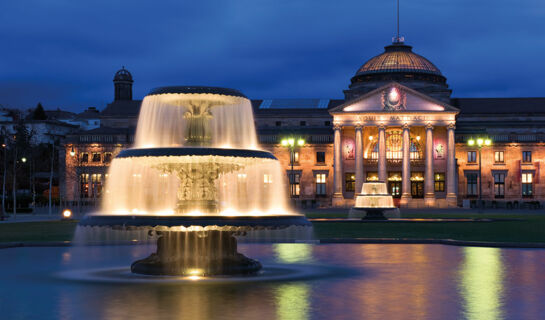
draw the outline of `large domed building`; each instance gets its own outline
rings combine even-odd
[[[398,41],[385,47],[385,51],[365,62],[351,79],[351,83],[348,90],[343,91],[347,100],[355,98],[382,86],[388,82],[395,81],[399,83],[437,99],[449,103],[451,92],[446,82],[446,79],[441,72],[434,64],[424,57],[412,51],[412,47],[402,42]]]

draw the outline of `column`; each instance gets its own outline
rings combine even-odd
[[[363,127],[360,125],[356,125],[355,130],[355,144],[356,142],[355,151],[355,193],[357,194],[361,192],[361,188],[363,183]]]
[[[407,205],[411,198],[411,183],[410,178],[411,174],[410,165],[410,128],[406,123],[403,127],[403,137],[402,135],[403,141],[402,148],[403,152],[402,165],[402,193],[400,203],[400,205],[405,206]]]
[[[379,146],[378,163],[378,177],[379,181],[386,182],[387,182],[387,172],[386,165],[387,161],[386,156],[386,143],[385,130],[385,126],[381,125],[378,128],[378,142]]]
[[[334,185],[333,204],[335,205],[336,200],[335,198],[339,199],[343,199],[342,188],[342,156],[341,133],[341,126],[337,124],[334,127]]]
[[[456,179],[455,142],[455,126],[453,122],[447,126],[447,189],[447,193],[446,197],[448,206],[451,207],[457,207]]]
[[[430,123],[426,127],[426,145],[425,164],[424,191],[425,193],[424,198],[426,206],[434,206],[435,202],[434,183],[433,153],[433,127]]]

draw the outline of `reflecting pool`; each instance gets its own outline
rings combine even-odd
[[[172,283],[113,283],[68,280],[59,276],[62,272],[100,268],[127,268],[128,262],[148,254],[153,246],[122,246],[18,248],[0,250],[0,319],[294,319],[539,319],[545,311],[545,250],[531,249],[507,249],[434,245],[370,244],[240,244],[240,251],[260,260],[267,270],[267,266],[296,266],[310,269],[318,267],[336,271],[321,276],[277,281],[252,281],[214,282],[199,281]]]

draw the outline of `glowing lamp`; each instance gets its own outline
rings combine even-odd
[[[290,138],[288,139],[288,143],[290,146],[294,146],[295,144],[295,140],[294,138]]]
[[[70,156],[73,157],[75,156],[75,151],[73,145],[70,152]]]
[[[369,136],[369,140],[372,141],[373,140],[373,136]]]
[[[419,136],[417,136],[416,139],[418,141],[420,141],[421,137]]]
[[[288,144],[288,140],[286,139],[282,139],[281,142],[282,147],[283,146],[287,146]]]
[[[491,140],[489,139],[485,139],[484,143],[486,146],[490,146],[491,144]]]
[[[478,138],[477,140],[477,144],[478,146],[482,146],[484,142],[485,141],[481,138]]]
[[[305,140],[301,139],[298,139],[298,146],[303,146],[305,144]]]
[[[471,146],[475,145],[475,140],[471,139],[469,140],[468,141],[468,145]]]
[[[66,220],[71,219],[72,215],[72,211],[69,209],[65,209],[64,211],[63,209],[62,215],[62,219]]]
[[[24,163],[26,163],[27,159],[24,157],[20,160]]]

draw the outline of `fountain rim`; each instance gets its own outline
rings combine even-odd
[[[158,95],[165,94],[216,94],[230,96],[239,97],[249,99],[243,93],[238,90],[234,89],[221,87],[203,86],[165,86],[152,89],[147,95],[148,96]]]
[[[223,148],[193,147],[158,147],[154,148],[134,148],[122,150],[115,158],[125,158],[146,157],[153,156],[151,157],[170,156],[214,156],[231,157],[254,158],[277,160],[277,158],[270,152],[262,150],[245,149]]]
[[[252,229],[280,229],[292,226],[302,226],[309,227],[312,225],[303,215],[293,214],[288,214],[284,215],[258,216],[221,216],[217,215],[201,216],[165,216],[143,215],[87,215],[79,221],[78,226],[103,227],[111,227],[118,226],[124,228],[143,228],[166,227],[190,227],[194,226],[203,227],[213,226],[222,227],[242,227]]]

